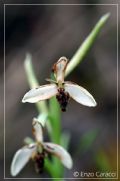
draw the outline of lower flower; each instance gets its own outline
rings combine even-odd
[[[15,154],[12,161],[11,168],[11,174],[12,176],[16,176],[24,167],[28,162],[31,158],[34,161],[35,165],[36,172],[40,173],[43,171],[44,165],[44,159],[48,159],[49,158],[45,158],[49,155],[47,154],[51,154],[59,158],[62,163],[66,168],[71,169],[72,167],[72,159],[69,153],[61,146],[60,145],[49,142],[43,142],[42,126],[41,125],[39,121],[36,120],[38,119],[34,119],[33,122],[33,133],[35,137],[35,142],[25,146],[18,150]]]

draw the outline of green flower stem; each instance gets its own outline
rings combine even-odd
[[[66,76],[72,72],[75,68],[76,67],[78,66],[78,63],[79,65],[89,50],[92,46],[96,39],[100,31],[106,22],[110,15],[110,13],[106,13],[108,14],[103,15],[95,26],[92,31],[85,40],[82,44],[78,49],[72,58],[70,62],[69,62],[67,67],[65,76]]]
[[[45,168],[48,173],[49,173],[52,178],[54,178],[54,167],[52,167],[52,164],[50,160],[49,159],[45,159]]]
[[[51,141],[56,143],[59,144],[60,144],[61,134],[61,113],[60,106],[59,106],[57,101],[55,97],[52,97],[49,101],[49,121],[50,119],[52,129],[51,134]]]
[[[26,57],[24,64],[25,69],[27,77],[27,78],[30,88],[38,87],[39,85],[39,83],[35,75],[33,68],[32,62],[32,58],[30,54],[27,54]],[[36,105],[37,108],[39,113],[41,112],[44,113],[48,113],[48,111],[46,101],[39,101],[41,102],[37,102]]]

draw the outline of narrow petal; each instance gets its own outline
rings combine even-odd
[[[69,60],[65,57],[61,57],[57,62],[57,63],[54,64],[53,69],[54,72],[56,77],[57,82],[60,83],[58,82],[63,83],[64,81],[64,76],[66,68],[68,61]]]
[[[56,83],[54,84],[58,83],[54,80],[47,78],[45,80],[51,83]]]
[[[35,118],[34,117],[32,125],[33,127],[33,133],[36,139],[36,141],[40,142],[40,144],[43,140],[43,137],[42,126],[39,121]]]
[[[80,103],[87,106],[92,107],[96,106],[97,104],[94,98],[93,97],[87,90],[80,86],[71,82],[65,82],[64,87],[66,92],[67,91],[73,99],[79,103]]]
[[[37,88],[34,88],[27,92],[24,96],[22,100],[22,102],[27,102],[34,103],[39,101],[48,99],[57,94],[57,88],[56,84],[46,84],[48,85],[44,85]]]
[[[11,168],[11,174],[12,176],[16,176],[23,168],[27,163],[32,155],[36,149],[36,145],[35,144],[31,144],[27,146],[25,146],[17,151],[14,156],[12,161]]]
[[[63,164],[63,165],[69,169],[71,169],[73,164],[72,159],[69,153],[61,146],[56,144],[45,142],[43,146],[45,150],[52,154],[53,154],[59,158]]]
[[[48,119],[48,114],[45,112],[41,112],[43,113],[39,114],[37,118],[33,118],[36,120],[43,126],[41,127],[45,127],[46,123]]]

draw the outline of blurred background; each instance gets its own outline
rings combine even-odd
[[[22,104],[21,100],[23,96],[29,88],[24,68],[24,61],[27,53],[29,52],[32,56],[34,68],[38,79],[41,85],[46,83],[45,78],[49,78],[52,65],[62,56],[66,56],[70,60],[77,49],[87,36],[101,16],[109,11],[111,15],[89,53],[82,62],[66,79],[77,83],[87,89],[94,97],[98,104],[96,108],[91,108],[80,105],[72,100],[70,102],[68,106],[67,112],[62,114],[62,130],[70,132],[71,136],[69,151],[73,158],[74,163],[72,171],[66,170],[65,177],[73,177],[73,171],[79,171],[94,172],[98,170],[116,172],[117,158],[116,154],[117,152],[116,132],[117,128],[116,103],[117,95],[116,97],[117,77],[116,73],[117,69],[117,14],[117,7],[112,5],[81,5],[75,6],[71,5],[48,5],[44,6],[36,5],[27,6],[19,5],[13,6],[8,4],[5,8],[5,63],[6,87],[5,91],[6,97],[6,112],[5,131],[6,161],[5,176],[10,178],[10,166],[13,155],[23,144],[23,139],[27,136],[32,136],[31,127],[32,118],[38,115],[34,104]],[[39,177],[34,170],[33,164],[29,163],[17,177]],[[3,93],[3,52],[0,50],[0,92]],[[0,105],[0,137],[3,138],[3,105]],[[0,162],[3,163],[3,148],[0,158]],[[1,21],[0,27],[3,29],[3,22]],[[0,168],[3,172],[3,166],[1,163]],[[88,1],[82,1],[79,3],[87,3]],[[104,1],[102,0],[97,3],[104,3]],[[29,0],[29,4],[35,1]],[[3,42],[3,36],[1,36],[1,42]],[[3,96],[1,96],[1,102],[3,102]],[[25,3],[25,1],[20,1],[20,3]],[[0,11],[1,15],[4,11]],[[41,177],[45,177],[44,173]],[[9,3],[14,2],[9,0]],[[2,43],[1,48],[2,50],[3,45]]]

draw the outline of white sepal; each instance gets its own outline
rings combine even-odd
[[[43,137],[42,126],[39,121],[35,118],[34,117],[32,125],[33,127],[33,133],[37,142],[41,142],[39,143],[43,142]]]
[[[79,103],[80,103],[87,106],[92,107],[96,106],[97,104],[94,98],[93,97],[87,90],[80,86],[71,82],[65,82],[64,86],[65,90],[66,91],[70,94],[70,98],[71,97],[76,101]]]
[[[45,127],[45,125],[48,119],[48,117],[47,113],[43,113],[39,114],[40,115],[36,118],[33,119],[37,120],[42,126],[43,127]]]
[[[24,96],[22,100],[23,103],[27,102],[32,103],[38,102],[39,101],[48,99],[57,94],[57,88],[56,84],[46,84],[48,85],[44,85],[37,88],[34,88],[27,92]]]
[[[66,57],[62,57],[56,62],[58,63],[54,64],[54,71],[56,78],[57,82],[60,83],[58,82],[63,83],[64,82],[64,78],[65,72],[67,66],[68,60]]]
[[[73,164],[72,158],[71,157],[69,153],[61,146],[53,143],[45,142],[43,145],[44,149],[50,153],[56,156],[60,159],[62,163],[66,168],[71,169]]]
[[[27,163],[31,157],[34,152],[35,152],[36,148],[36,144],[31,144],[26,146],[25,146],[17,151],[14,156],[12,161],[11,168],[10,167],[11,174],[12,176],[16,176],[23,168]]]

